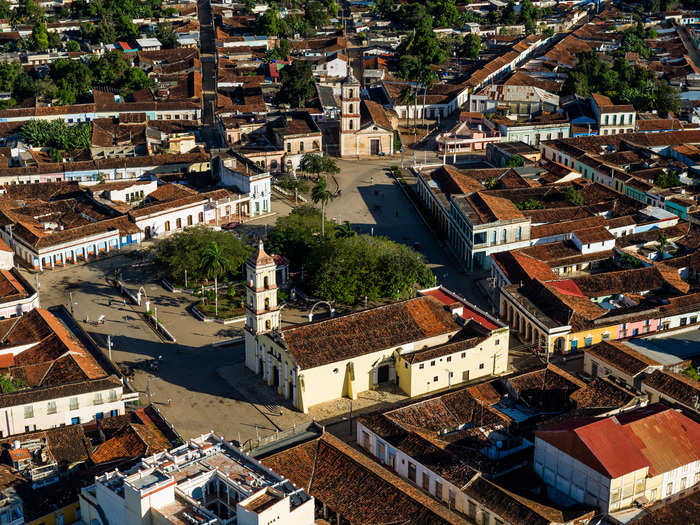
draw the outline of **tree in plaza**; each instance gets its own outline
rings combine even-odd
[[[321,177],[312,189],[311,194],[312,201],[316,204],[321,203],[321,236],[325,236],[325,207],[327,203],[335,198],[335,194],[328,190],[327,186],[327,182],[325,178]]]
[[[206,273],[201,264],[203,254],[210,246],[212,242],[216,243],[230,263],[226,274],[218,277],[219,279],[232,280],[240,278],[242,265],[251,252],[251,248],[236,237],[225,231],[216,231],[204,226],[194,226],[169,236],[156,244],[153,249],[155,261],[166,277],[173,282],[184,282],[184,276],[186,271],[189,283],[200,283],[208,278]]]
[[[230,269],[230,262],[225,256],[220,246],[213,240],[202,254],[201,263],[201,267],[209,279],[214,278],[215,314],[218,317],[218,278],[227,273]]]
[[[303,154],[303,156],[299,164],[300,171],[319,176],[323,171],[323,157],[317,154],[309,153]]]
[[[434,285],[435,277],[425,264],[421,255],[405,245],[393,242],[385,238],[365,235],[356,235],[348,238],[333,238],[321,243],[315,253],[319,263],[318,267],[311,276],[312,292],[321,298],[351,305],[361,302],[365,296],[372,300],[387,298],[395,299],[412,296],[416,286],[425,287]]]
[[[308,61],[296,60],[290,65],[285,66],[280,72],[281,88],[278,94],[278,101],[282,103],[286,103],[293,107],[305,107],[307,103],[315,97],[315,85],[313,76],[311,63]]]
[[[344,221],[344,223],[338,226],[335,231],[335,238],[348,238],[357,235],[357,234],[352,227],[349,221]]]

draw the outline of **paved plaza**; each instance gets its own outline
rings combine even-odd
[[[142,403],[154,402],[185,439],[214,428],[228,439],[246,441],[315,420],[330,424],[329,429],[342,437],[350,438],[350,400],[342,399],[312,408],[309,415],[299,413],[243,366],[244,350],[241,342],[242,324],[204,323],[194,318],[189,311],[196,298],[185,293],[171,293],[162,286],[150,261],[133,253],[118,255],[92,262],[27,276],[33,283],[38,277],[42,307],[64,304],[89,335],[107,352],[107,336],[111,339],[113,360],[121,366],[134,369],[133,385],[141,394]],[[396,158],[360,162],[338,161],[341,172],[336,178],[343,195],[328,204],[327,215],[330,220],[349,221],[357,231],[386,237],[413,246],[417,243],[439,282],[483,306],[486,301],[470,277],[458,271],[451,258],[423,222],[420,216],[391,176],[388,168],[397,163]],[[120,269],[122,279],[131,291],[142,289],[159,319],[175,336],[177,343],[166,343],[146,324],[141,315],[144,309],[125,301],[111,283],[116,268]],[[402,394],[390,391],[364,392],[352,405],[353,416],[406,399]],[[255,220],[238,228],[235,233],[242,236],[263,236],[278,217],[289,213],[292,207],[276,197],[272,203],[275,214]],[[285,309],[284,322],[304,322],[309,305],[297,304]],[[515,355],[512,365],[521,369],[531,361],[528,355]],[[152,372],[146,364],[150,359],[162,357],[157,373]],[[104,324],[96,323],[104,315]]]

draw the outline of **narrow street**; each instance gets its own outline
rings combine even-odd
[[[198,14],[200,26],[200,45],[203,91],[202,101],[203,105],[202,112],[202,122],[206,125],[212,126],[215,124],[214,119],[214,111],[216,104],[216,58],[215,35],[213,20],[213,13],[210,0],[198,0]]]

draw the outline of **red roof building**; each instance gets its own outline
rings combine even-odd
[[[659,403],[603,419],[587,418],[575,419],[543,428],[535,432],[535,469],[547,483],[579,502],[592,504],[594,499],[602,512],[612,512],[627,508],[638,502],[647,502],[668,498],[693,486],[699,476],[696,465],[700,459],[700,425],[680,412]],[[592,494],[588,487],[605,487],[604,491]],[[566,482],[561,481],[566,475]]]

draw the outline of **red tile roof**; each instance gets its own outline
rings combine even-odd
[[[656,476],[700,459],[700,425],[682,414],[661,404],[656,404],[612,417],[598,420],[586,419],[573,420],[545,428],[536,432],[537,437],[547,442],[602,474],[613,479],[648,466],[650,476]]]
[[[458,332],[461,327],[453,318],[452,314],[437,300],[431,297],[419,297],[321,321],[282,329],[282,342],[294,358],[298,366],[304,369],[312,368],[330,363],[342,361],[363,355],[444,334],[452,334]]]
[[[497,330],[499,327],[483,315],[471,308],[465,303],[438,288],[421,292],[421,295],[433,297],[442,303],[446,306],[451,306],[457,304],[462,305],[462,313],[461,317],[467,320],[472,319],[489,330]]]

